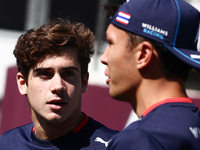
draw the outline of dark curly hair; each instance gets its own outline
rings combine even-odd
[[[45,24],[38,28],[31,29],[26,31],[26,33],[22,34],[19,38],[13,52],[16,58],[18,68],[18,72],[22,72],[27,82],[29,70],[34,67],[38,63],[40,59],[47,55],[57,54],[65,48],[68,47],[74,48],[75,52],[76,51],[81,68],[81,74],[82,76],[88,72],[88,65],[92,56],[94,53],[94,43],[95,39],[93,34],[84,24],[80,23],[76,23],[71,21],[67,19],[58,18],[56,19],[51,19]]]

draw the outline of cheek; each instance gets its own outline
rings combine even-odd
[[[125,61],[126,63],[127,61],[127,57],[130,57],[130,53],[126,48],[124,45],[120,44],[117,44],[111,47],[110,48],[108,52],[108,61],[112,62],[116,64],[119,64]]]
[[[119,55],[119,57],[114,57],[111,64],[110,65],[110,75],[112,83],[115,84],[119,85],[119,87],[122,86],[125,88],[127,88],[124,86],[130,86],[131,82],[133,82],[138,74],[135,61],[134,60],[131,56],[131,55],[127,53],[128,54],[122,55],[124,54]]]
[[[70,98],[71,96],[72,99],[80,95],[79,93],[81,93],[81,86],[78,84],[72,85],[68,84],[66,88],[67,88],[67,92]]]
[[[130,63],[124,55],[117,53],[113,55],[110,60],[110,68],[109,68],[112,74],[115,75],[119,74],[122,75],[127,75],[129,70],[131,69],[129,63]]]
[[[44,94],[47,87],[46,88],[44,84],[37,84],[39,85],[31,83],[28,85],[27,93],[28,97],[32,99],[34,99],[34,101],[38,101],[37,100],[42,98]]]

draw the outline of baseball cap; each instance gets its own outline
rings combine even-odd
[[[192,6],[186,2],[182,0],[129,0],[121,5],[116,14],[112,18],[110,23],[122,29],[130,32],[153,40],[163,44],[170,52],[180,59],[194,68],[200,71],[200,52],[198,52],[197,47],[198,40],[199,34],[199,20],[200,16],[199,11]]]

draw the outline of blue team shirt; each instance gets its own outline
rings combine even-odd
[[[107,148],[109,150],[200,150],[200,113],[197,107],[193,104],[191,100],[187,98],[176,98],[172,99],[168,99],[158,103],[152,106],[144,112],[143,116],[137,121],[132,123],[125,129],[114,136],[112,140],[109,144]]]
[[[87,116],[85,116],[85,118],[81,124],[75,129],[71,132],[63,136],[53,140],[41,140],[37,138],[34,131],[34,127],[33,123],[28,124],[14,129],[6,132],[0,137],[0,150],[31,150],[29,149],[38,150],[91,150],[101,150],[105,148],[108,144],[109,141],[114,134],[118,132],[110,129],[106,127],[100,123]]]

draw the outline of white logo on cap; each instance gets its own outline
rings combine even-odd
[[[165,36],[168,36],[168,31],[164,30],[152,25],[146,23],[142,23],[142,27],[156,32],[161,34]]]
[[[200,39],[199,34],[200,24],[198,30],[194,43],[198,41],[197,46],[197,51],[200,52],[200,41],[199,37]]]
[[[200,55],[195,54],[191,54],[190,57],[194,59],[200,59]]]
[[[164,39],[164,36],[168,36],[168,31],[162,29],[155,26],[149,25],[151,24],[143,23],[142,24],[143,32],[150,35],[157,37],[161,39]]]

